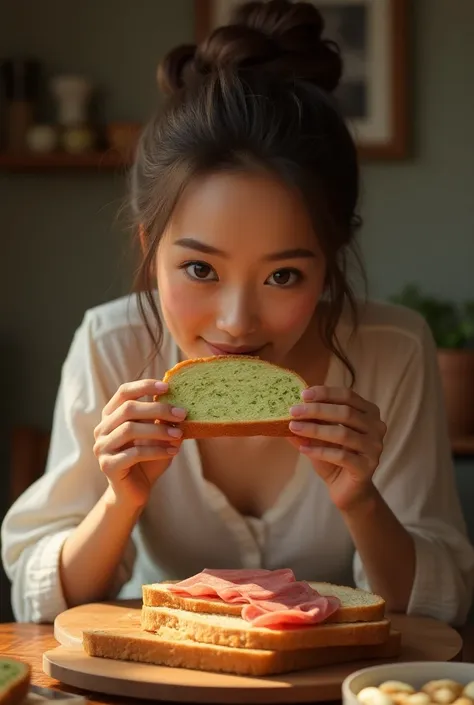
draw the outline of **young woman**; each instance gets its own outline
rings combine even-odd
[[[131,199],[143,253],[136,294],[89,310],[76,333],[62,371],[46,473],[10,508],[2,527],[3,564],[12,582],[13,609],[18,620],[49,621],[68,606],[115,597],[140,597],[142,584],[163,579],[181,579],[207,568],[292,568],[297,578],[358,585],[383,595],[390,610],[427,614],[458,624],[466,618],[473,588],[474,552],[467,538],[455,486],[433,340],[423,320],[409,310],[355,299],[345,272],[357,229],[358,171],[355,146],[331,95],[341,77],[341,62],[336,46],[322,39],[322,19],[314,5],[274,0],[241,7],[230,26],[217,29],[201,46],[175,49],[159,70],[160,84],[169,95],[167,106],[145,131],[133,171]],[[167,390],[161,380],[166,370],[184,358],[232,353],[253,354],[299,372],[311,387],[292,410],[291,439],[225,438],[181,442],[179,424],[187,412],[151,400]]]

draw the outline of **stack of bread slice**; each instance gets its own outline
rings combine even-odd
[[[144,585],[140,629],[85,630],[83,636],[85,651],[92,656],[135,661],[166,666],[256,676],[263,676],[317,668],[323,666],[347,662],[374,659],[389,659],[399,656],[401,643],[400,634],[391,629],[390,620],[386,618],[384,601],[381,597],[359,589],[323,583],[309,583],[321,595],[338,597],[341,606],[323,623],[280,628],[257,627],[241,617],[242,604],[232,604],[217,598],[187,596],[170,591],[170,582]]]

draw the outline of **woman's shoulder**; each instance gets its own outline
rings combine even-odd
[[[373,299],[365,301],[357,300],[358,324],[357,335],[362,337],[375,338],[381,342],[385,340],[392,342],[396,340],[402,340],[417,345],[421,343],[427,332],[426,320],[417,312],[404,306],[380,300]],[[343,323],[347,320],[347,315]]]
[[[408,368],[414,372],[421,368],[426,360],[433,356],[435,348],[430,330],[424,318],[415,311],[399,305],[376,300],[357,303],[358,317],[358,326],[353,329],[349,315],[345,312],[341,319],[338,331],[339,337],[355,369],[359,380],[367,379],[371,384],[378,380],[383,387],[395,383]]]
[[[139,303],[139,298],[137,294],[133,293],[90,307],[84,313],[82,325],[88,328],[91,334],[97,339],[133,329],[139,333],[146,330],[145,324],[140,314]],[[150,306],[146,304],[147,313],[151,314]]]
[[[173,342],[164,324],[162,322],[162,335],[159,350],[147,328],[147,323],[140,309],[140,302],[138,294],[129,294],[88,308],[84,313],[83,318],[75,333],[72,347],[80,354],[93,350],[92,357],[97,357],[104,362],[121,368],[122,374],[127,369],[133,370],[138,366],[142,368],[145,361],[154,358],[158,365],[166,367],[173,358]],[[147,299],[142,298],[143,310],[152,331],[158,331],[152,309]],[[154,300],[161,320],[158,296]]]

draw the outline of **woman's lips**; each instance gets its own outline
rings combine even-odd
[[[234,347],[216,344],[205,341],[207,345],[211,350],[213,355],[257,355],[263,348],[263,346],[257,347]]]

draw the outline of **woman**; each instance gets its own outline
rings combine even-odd
[[[383,595],[390,610],[429,615],[462,624],[470,606],[474,571],[474,552],[468,541],[456,492],[433,341],[423,320],[409,310],[356,300],[346,276],[346,260],[353,247],[357,225],[358,173],[355,145],[331,97],[343,70],[336,46],[322,39],[322,17],[313,5],[274,0],[268,3],[251,3],[238,10],[231,25],[217,30],[200,46],[175,49],[159,70],[160,85],[170,96],[165,109],[146,129],[133,171],[131,198],[143,253],[135,295],[89,310],[75,336],[63,368],[46,473],[10,508],[2,528],[4,566],[13,584],[13,609],[18,620],[49,621],[68,606],[115,597],[139,597],[142,583],[187,577],[207,567],[292,568],[298,579],[314,579],[361,586]],[[187,412],[151,400],[167,391],[161,377],[180,359],[227,353],[253,354],[297,371],[311,386],[292,410],[291,439],[211,439],[181,442],[179,424]]]

